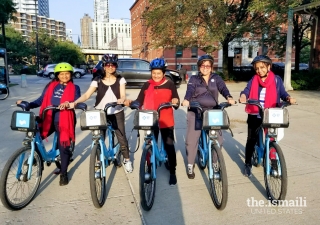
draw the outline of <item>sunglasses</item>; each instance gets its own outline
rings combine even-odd
[[[111,68],[116,68],[117,65],[116,64],[108,63],[104,65],[104,67]]]

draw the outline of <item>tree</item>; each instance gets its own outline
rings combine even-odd
[[[59,62],[67,62],[71,64],[71,65],[75,65],[84,62],[84,55],[81,51],[81,49],[77,45],[72,42],[61,42],[63,41],[59,42],[52,48],[50,52],[50,56],[53,61],[54,62],[58,63]]]
[[[229,79],[228,70],[228,53],[230,41],[240,41],[251,33],[256,37],[258,41],[262,44],[264,35],[274,31],[279,25],[286,22],[286,18],[288,6],[294,4],[298,4],[299,0],[241,0],[237,1],[229,0],[179,0],[175,1],[149,0],[150,4],[150,9],[142,15],[146,18],[152,40],[151,44],[157,47],[173,47],[177,45],[188,47],[195,45],[204,50],[208,49],[212,50],[223,49],[223,72],[226,78]]]
[[[7,25],[6,30],[7,45],[8,59],[8,63],[11,64],[30,63],[31,61],[32,55],[34,55],[33,48],[28,40],[22,36],[22,34],[14,29],[13,27]]]
[[[16,9],[14,7],[15,5],[12,0],[1,0],[0,3],[0,21],[2,29],[2,33],[3,45],[5,49],[6,47],[6,37],[5,28],[5,24],[7,24],[9,20],[16,20],[16,17],[12,14],[16,13]]]

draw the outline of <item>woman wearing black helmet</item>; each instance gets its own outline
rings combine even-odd
[[[118,54],[105,54],[102,58],[104,70],[104,73],[102,77],[97,77],[92,81],[90,86],[86,92],[78,99],[73,103],[75,104],[86,101],[96,90],[97,92],[95,106],[95,108],[103,110],[106,104],[112,102],[118,102],[119,104],[123,104],[126,97],[125,89],[126,81],[125,79],[116,73],[116,69],[118,66]],[[131,173],[133,169],[129,154],[128,143],[125,133],[125,126],[124,124],[125,120],[123,107],[119,105],[115,107],[110,107],[107,112],[107,118],[111,121],[116,133],[120,146],[121,152],[124,158],[124,166],[127,172]]]
[[[165,76],[165,72],[166,64],[165,60],[161,58],[157,58],[152,60],[150,64],[151,74],[151,79],[144,84],[136,100],[143,109],[157,110],[161,103],[170,102],[179,105],[179,98],[175,84],[171,80],[166,80]],[[170,172],[169,185],[175,185],[177,181],[175,173],[176,167],[176,156],[174,144],[174,117],[172,108],[166,108],[161,111],[159,120],[159,124],[162,140],[163,138],[164,146],[168,155],[168,159],[170,167]],[[155,137],[157,138],[159,132],[157,129],[155,132]],[[126,101],[126,105],[130,104],[131,100]]]
[[[253,67],[256,73],[253,77],[248,83],[245,89],[240,93],[240,97],[239,102],[245,102],[249,99],[258,99],[264,108],[275,107],[279,102],[280,104],[280,99],[287,101],[291,103],[295,103],[297,101],[295,99],[290,97],[290,95],[286,92],[281,78],[273,73],[271,70],[272,60],[267,56],[263,55],[259,55],[254,58],[252,62]],[[245,176],[250,177],[252,176],[252,167],[251,158],[253,154],[254,147],[258,139],[256,130],[261,126],[262,121],[259,115],[257,106],[250,105],[246,105],[245,111],[248,113],[248,117],[247,121],[248,127],[248,132],[247,141],[245,149],[245,166],[243,172]],[[270,149],[270,156],[274,155]]]
[[[183,106],[189,107],[190,101],[197,101],[201,106],[204,110],[214,108],[218,103],[218,97],[219,93],[225,97],[230,104],[236,104],[232,97],[222,78],[217,74],[213,73],[213,60],[212,56],[208,55],[204,55],[199,58],[197,63],[199,70],[198,74],[191,77],[188,83],[186,93],[184,99],[182,103]],[[187,174],[189,179],[194,179],[195,175],[194,170],[194,164],[197,152],[198,145],[198,141],[200,136],[202,127],[196,125],[196,120],[194,112],[188,109],[187,118],[187,124],[186,145],[188,166],[187,167]],[[220,146],[222,146],[222,132],[217,132],[220,133],[219,140]]]

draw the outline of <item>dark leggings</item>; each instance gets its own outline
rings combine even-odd
[[[245,163],[251,165],[251,158],[253,154],[255,144],[257,143],[258,139],[258,129],[260,126],[262,122],[262,119],[257,117],[256,115],[248,115],[247,123],[248,125],[248,132],[247,141],[245,149]]]
[[[125,123],[124,125],[125,120],[124,116],[124,112],[123,110],[118,113],[110,115],[107,115],[107,120],[109,120],[111,122],[112,126],[115,131],[115,133],[120,144],[120,149],[124,158],[129,158],[129,154],[128,143],[125,132]],[[104,137],[106,137],[106,130],[102,130],[103,132]]]
[[[70,146],[65,146],[65,147],[60,144],[59,135],[60,137],[59,129],[59,125],[60,124],[56,123],[54,125],[57,136],[58,137],[57,142],[58,148],[60,152],[61,164],[60,174],[63,174],[67,172],[68,167],[72,153],[70,150]]]
[[[170,174],[175,174],[176,166],[176,154],[174,144],[174,127],[171,127],[167,128],[161,128],[160,130],[162,139],[164,143],[164,149],[166,150],[170,167]],[[158,140],[159,130],[155,130],[154,132],[156,140]]]

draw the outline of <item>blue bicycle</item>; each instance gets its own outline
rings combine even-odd
[[[139,178],[139,190],[141,202],[141,205],[144,210],[149,211],[152,207],[154,202],[156,186],[156,172],[157,166],[161,166],[163,162],[168,170],[169,167],[167,154],[164,148],[164,144],[162,138],[160,138],[160,146],[159,148],[154,134],[154,130],[159,129],[158,122],[158,116],[161,110],[165,108],[170,108],[172,107],[177,108],[177,106],[170,103],[164,103],[160,105],[157,111],[153,110],[139,110],[139,104],[135,101],[130,104],[131,109],[136,109],[134,120],[134,129],[141,130],[145,130],[144,143],[142,147],[143,150],[140,163]]]
[[[9,95],[9,90],[8,86],[3,83],[0,83],[0,100],[2,100],[6,99]]]
[[[115,134],[115,131],[110,121],[106,119],[106,113],[108,108],[117,106],[118,105],[125,106],[122,104],[118,104],[115,102],[106,104],[104,110],[96,110],[84,111],[81,115],[80,123],[81,125],[81,130],[91,130],[92,136],[91,153],[90,157],[89,170],[89,176],[91,197],[94,205],[96,208],[100,208],[104,205],[106,198],[106,177],[107,179],[106,168],[112,163],[118,167],[122,167],[123,156],[120,150],[120,145]],[[105,143],[105,138],[102,131],[104,129],[106,129],[106,137],[108,138],[107,147]]]
[[[214,204],[217,209],[222,210],[226,207],[228,196],[228,184],[226,167],[224,159],[218,139],[218,132],[221,132],[222,129],[230,129],[229,126],[230,122],[227,113],[224,109],[232,105],[226,102],[220,103],[218,107],[204,111],[198,102],[190,102],[190,110],[195,112],[198,116],[202,118],[202,129],[201,134],[199,139],[197,155],[198,155],[198,165],[200,169],[204,170],[207,165],[208,169],[208,174],[210,185],[210,194]]]
[[[287,102],[281,102],[281,107],[277,108],[273,108],[263,109],[263,108],[258,100],[249,99],[246,104],[254,105],[259,107],[259,114],[262,120],[262,123],[258,131],[258,141],[255,147],[252,158],[252,164],[257,167],[264,166],[264,179],[268,198],[274,203],[276,203],[280,200],[284,200],[286,196],[287,190],[287,185],[288,181],[286,164],[284,156],[282,151],[278,143],[278,134],[279,136],[278,128],[288,128],[289,124],[289,115],[286,107],[291,104]]]
[[[18,106],[22,108],[23,111],[15,111],[12,116],[11,125],[11,129],[19,131],[26,132],[26,136],[22,142],[23,147],[15,151],[11,157],[8,160],[2,172],[0,180],[0,197],[3,205],[10,210],[20,210],[30,203],[38,190],[42,176],[42,172],[44,168],[44,162],[48,167],[54,162],[59,169],[60,167],[60,153],[57,147],[57,140],[58,138],[56,132],[54,135],[52,147],[49,151],[46,150],[41,137],[39,129],[39,124],[44,118],[46,110],[58,110],[56,106],[50,106],[44,109],[41,118],[35,115],[35,113],[29,111],[29,102],[22,101]],[[78,109],[86,108],[86,104],[81,104],[77,105]],[[71,144],[71,152],[73,152],[74,144]]]

